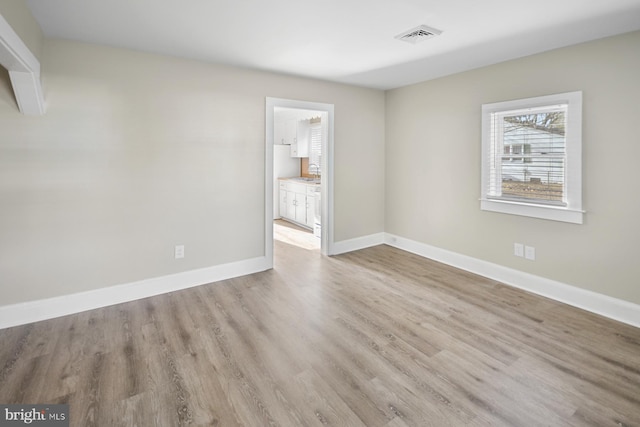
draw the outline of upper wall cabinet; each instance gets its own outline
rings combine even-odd
[[[290,145],[290,156],[296,158],[309,157],[312,152],[314,129],[320,127],[320,118],[323,113],[319,111],[274,107],[273,126],[274,144],[283,145]],[[313,163],[320,164],[320,160],[318,157]],[[318,139],[318,144],[320,143],[320,139]]]
[[[309,150],[311,131],[310,124],[310,120],[301,120],[297,122],[295,143],[291,144],[291,157],[296,157],[303,158],[309,157]]]
[[[296,140],[296,118],[282,118],[278,119],[277,116],[274,122],[274,144],[285,144],[287,145],[294,144]]]

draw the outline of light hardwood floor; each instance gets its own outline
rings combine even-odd
[[[321,246],[320,239],[314,236],[314,234],[309,230],[304,229],[296,225],[283,220],[274,220],[274,239],[288,244],[309,250],[315,250],[320,251]]]
[[[640,330],[382,245],[333,258],[277,241],[275,270],[29,325],[0,330],[0,403],[70,403],[71,426],[180,426],[184,425],[251,426],[603,426],[640,426]]]

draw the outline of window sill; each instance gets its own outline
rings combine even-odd
[[[578,224],[582,224],[584,211],[571,209],[564,207],[528,204],[519,202],[493,199],[481,199],[481,210],[490,211],[508,214],[532,217],[549,220],[573,223]]]

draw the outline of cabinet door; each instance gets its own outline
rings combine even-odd
[[[296,193],[291,191],[287,190],[286,195],[286,213],[285,217],[292,220],[296,220]]]
[[[305,193],[295,193],[296,202],[295,221],[301,224],[306,224],[307,216],[306,202],[307,198]]]
[[[309,157],[309,148],[311,135],[311,131],[310,124],[309,120],[302,120],[297,122],[295,142],[291,144],[291,157]]]
[[[279,197],[279,214],[282,218],[287,216],[287,197],[286,186],[280,186]]]
[[[284,123],[284,128],[283,132],[284,144],[296,144],[296,122],[295,118],[290,118],[292,119],[287,119]]]
[[[279,120],[274,120],[273,126],[274,138],[274,144],[284,144],[284,125],[283,121]]]
[[[309,192],[307,192],[306,203],[306,221],[305,223],[308,227],[313,228],[314,226],[315,202],[315,197],[313,193],[309,194]]]

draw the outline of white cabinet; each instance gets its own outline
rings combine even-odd
[[[287,214],[287,193],[286,189],[287,187],[285,182],[280,182],[279,185],[279,216],[284,218]]]
[[[297,223],[306,225],[306,194],[288,191],[287,194],[289,204],[287,213],[289,217],[293,219]]]
[[[284,121],[274,120],[273,124],[273,128],[274,138],[273,140],[274,144],[283,144],[284,142]]]
[[[291,221],[308,228],[313,229],[314,223],[315,201],[315,191],[316,185],[287,181],[281,181],[279,187],[280,195],[279,193],[280,215],[283,219]]]
[[[278,144],[291,145],[296,143],[297,122],[295,118],[281,118],[274,121],[274,144]]]
[[[292,118],[279,117],[277,120],[274,120],[274,144],[285,145],[290,145],[290,156],[296,158],[309,157],[310,153],[311,137],[311,129],[310,120],[299,120]]]
[[[312,185],[308,185],[306,195],[306,219],[305,223],[308,227],[313,229],[314,225],[315,205],[316,186]]]
[[[280,216],[285,219],[306,225],[306,185],[302,183],[291,182],[287,181],[280,181],[279,188],[279,192]]]
[[[296,144],[296,119],[287,119],[284,124],[284,144]]]
[[[291,144],[291,157],[309,157],[309,150],[311,135],[311,129],[309,120],[301,120],[297,122],[296,131],[296,135],[295,142]]]

